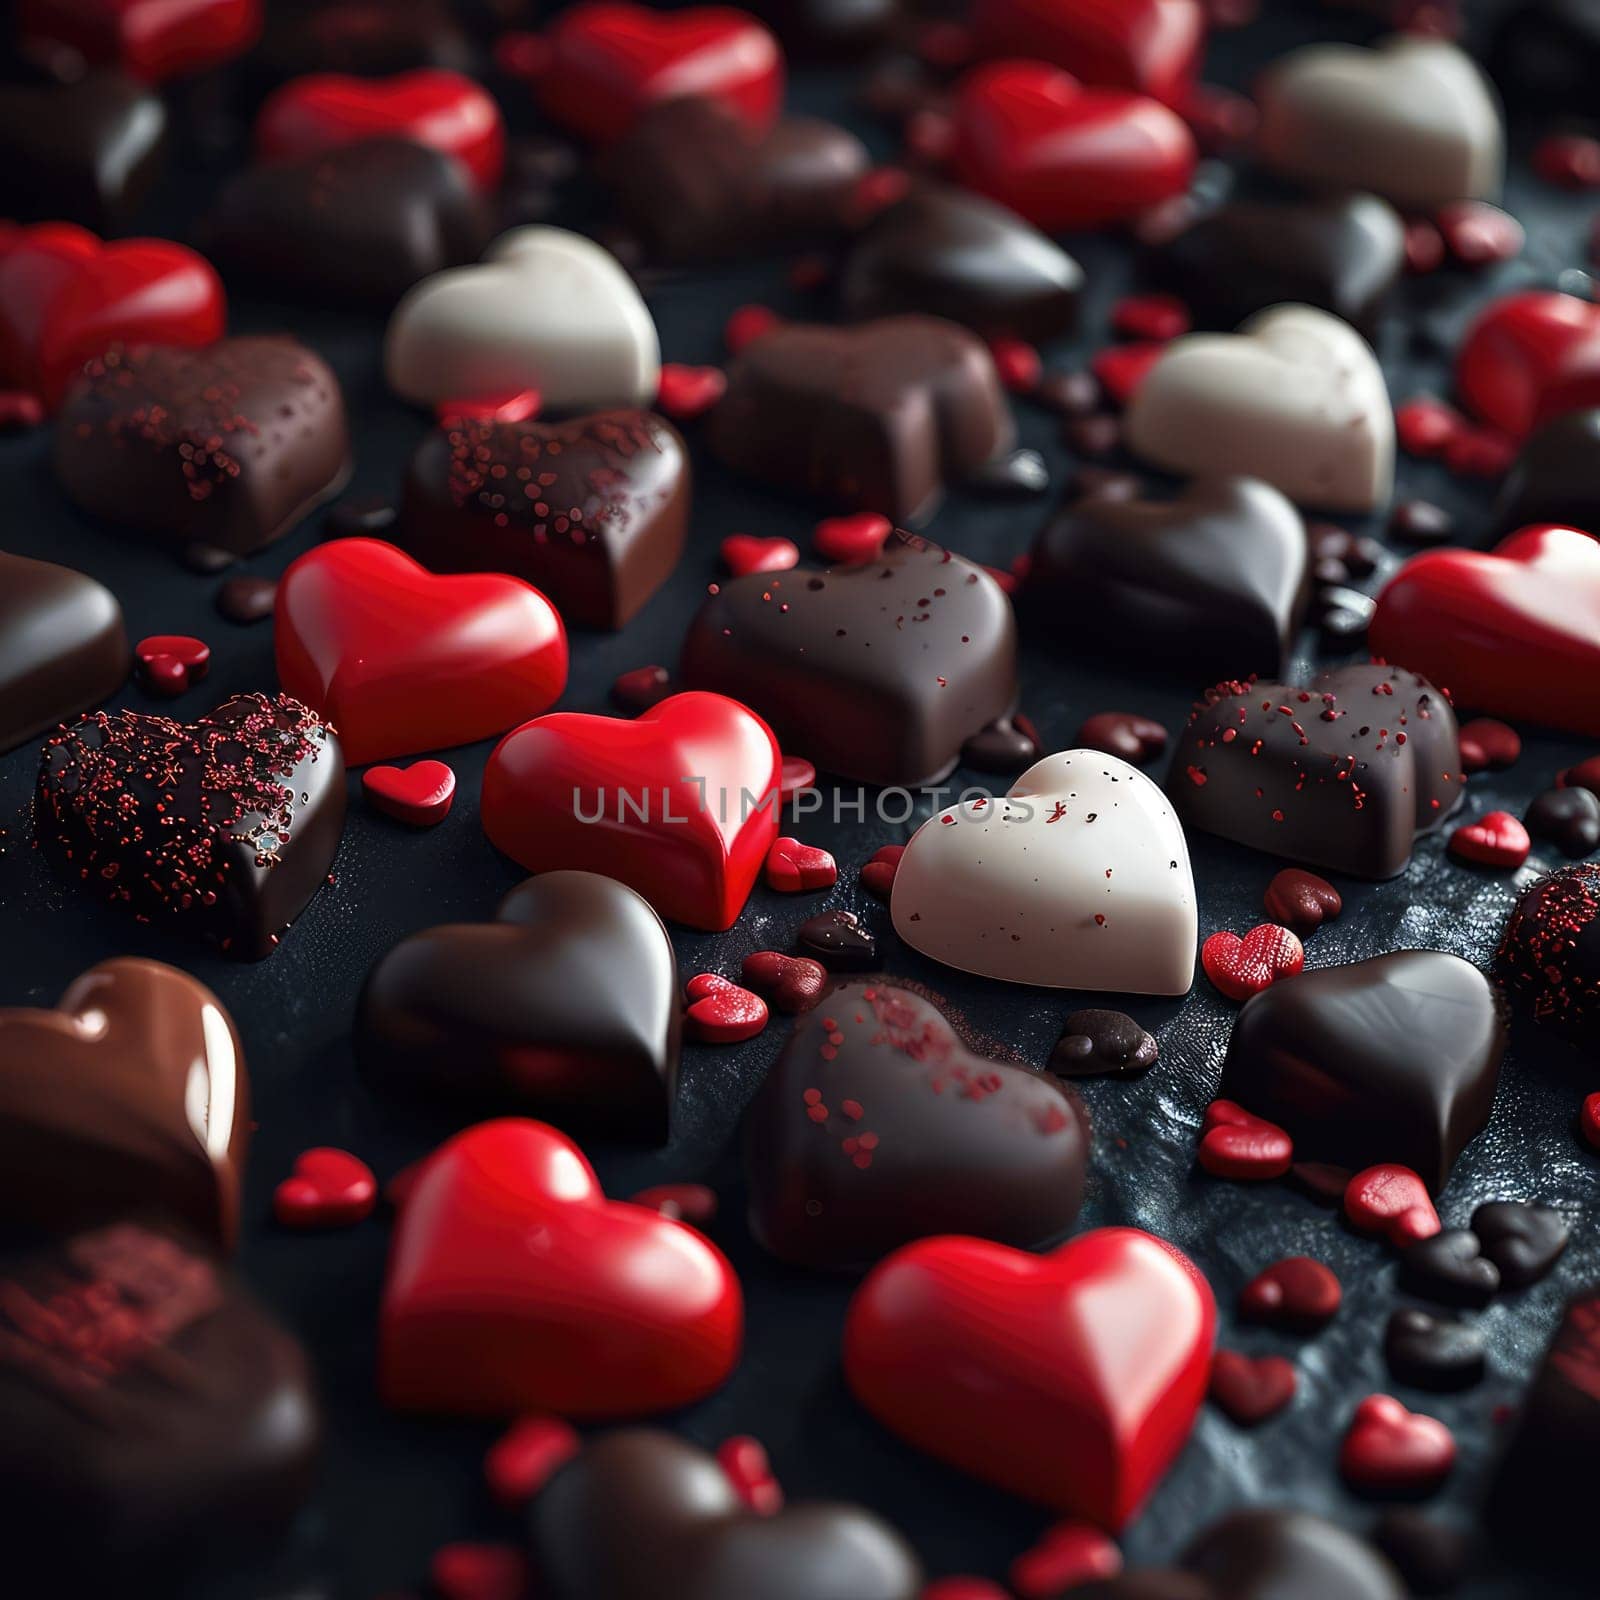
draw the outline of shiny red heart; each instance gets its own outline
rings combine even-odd
[[[1428,1492],[1442,1482],[1454,1463],[1456,1447],[1451,1430],[1434,1418],[1407,1410],[1399,1401],[1385,1394],[1367,1396],[1358,1406],[1340,1449],[1340,1472],[1352,1487],[1372,1494],[1412,1496]]]
[[[222,336],[225,328],[225,293],[209,262],[185,246],[160,239],[127,239],[105,244],[89,231],[67,223],[47,223],[14,230],[0,240],[0,386],[36,394],[52,410],[83,365],[117,343],[210,344]]]
[[[481,192],[493,192],[499,186],[504,166],[506,129],[496,100],[476,82],[460,73],[441,69],[421,69],[378,80],[330,73],[305,75],[287,82],[267,99],[257,118],[254,143],[260,160],[296,159],[369,138],[396,137],[433,148],[460,160]]]
[[[1220,1099],[1212,1102],[1205,1113],[1197,1156],[1201,1168],[1213,1176],[1235,1181],[1260,1181],[1284,1176],[1292,1163],[1293,1149],[1291,1137],[1279,1126],[1254,1115],[1232,1101]]]
[[[814,891],[831,887],[837,880],[838,874],[836,862],[830,853],[818,847],[807,846],[792,837],[784,836],[774,841],[765,863],[765,876],[768,887],[776,891],[790,893]]]
[[[1571,295],[1549,291],[1523,291],[1492,302],[1470,327],[1456,359],[1456,386],[1461,398],[1478,417],[1512,435],[1524,436],[1539,423],[1564,412],[1600,405],[1600,304]]]
[[[661,915],[694,927],[720,932],[736,921],[777,834],[780,757],[776,741],[765,723],[740,703],[714,693],[690,692],[668,698],[632,720],[566,712],[536,719],[510,733],[491,754],[482,783],[481,816],[492,844],[533,873],[566,866],[598,871],[618,879],[646,897]]]
[[[1205,1278],[1178,1249],[1136,1228],[1105,1228],[1085,1234],[1043,1257],[964,1236],[924,1239],[898,1250],[870,1272],[850,1304],[844,1338],[844,1368],[854,1394],[880,1421],[920,1449],[1019,1495],[1086,1518],[1115,1533],[1130,1519],[1182,1449],[1206,1390],[1215,1331],[1215,1305]]]
[[[1319,875],[1300,868],[1284,868],[1274,876],[1263,898],[1264,910],[1276,921],[1301,933],[1311,933],[1325,921],[1338,918],[1343,910],[1342,897],[1333,885]]]
[[[758,1034],[766,1027],[769,1017],[767,1005],[760,996],[716,974],[700,973],[691,978],[684,988],[688,1004],[684,1018],[687,1035],[699,1043],[726,1044],[741,1042]]]
[[[1293,1256],[1276,1261],[1257,1275],[1240,1293],[1239,1310],[1242,1318],[1305,1335],[1320,1330],[1337,1312],[1343,1298],[1339,1280],[1327,1266],[1311,1257]]]
[[[450,811],[456,787],[456,776],[449,764],[436,760],[423,760],[403,769],[388,765],[369,767],[363,775],[363,788],[368,800],[377,810],[413,826],[432,826],[443,820]]]
[[[1143,341],[1111,346],[1096,353],[1091,359],[1090,368],[1109,402],[1119,409],[1128,407],[1146,377],[1167,351],[1166,344],[1150,341]]]
[[[1531,850],[1531,838],[1520,818],[1506,811],[1493,811],[1457,828],[1451,835],[1448,848],[1452,856],[1477,864],[1495,868],[1512,869],[1519,867],[1525,862]]]
[[[763,995],[775,1009],[788,1014],[800,1014],[812,1008],[820,998],[829,981],[827,970],[818,962],[808,957],[797,957],[774,951],[756,951],[745,957],[742,965],[741,976],[745,984]]]
[[[1199,0],[979,0],[971,16],[976,47],[985,57],[1024,57],[1047,62],[1072,73],[1088,83],[1136,91],[1175,106],[1184,104],[1199,67],[1206,36],[1206,10]]]
[[[557,1470],[581,1450],[581,1438],[573,1427],[558,1417],[539,1414],[520,1419],[487,1452],[484,1462],[485,1480],[494,1498],[504,1508],[515,1511],[530,1503]]]
[[[1600,733],[1600,541],[1570,529],[1538,524],[1509,536],[1490,552],[1451,549],[1426,552],[1404,565],[1380,594],[1368,637],[1373,653],[1422,674],[1449,691],[1456,705],[1591,736]]]
[[[610,142],[627,132],[646,108],[683,95],[711,98],[761,132],[773,123],[781,106],[784,80],[783,57],[772,34],[748,13],[730,7],[706,6],[664,12],[616,0],[590,0],[561,12],[545,36],[547,50],[537,78],[539,104],[550,118],[591,139]]]
[[[1037,1600],[1064,1595],[1072,1589],[1117,1577],[1123,1569],[1123,1559],[1117,1544],[1093,1524],[1074,1520],[1048,1527],[1036,1544],[1012,1560],[1006,1573],[1011,1590],[1017,1595]],[[922,1600],[960,1600],[960,1590],[953,1593],[937,1585],[923,1591]],[[967,1600],[986,1600],[986,1593],[1004,1600],[1004,1591],[985,1585],[976,1591],[968,1591]]]
[[[1600,1091],[1587,1095],[1581,1106],[1579,1120],[1581,1132],[1586,1142],[1593,1148],[1600,1150]]]
[[[581,1420],[636,1416],[692,1404],[719,1388],[737,1363],[742,1341],[742,1293],[730,1264],[702,1234],[640,1206],[607,1200],[580,1149],[555,1129],[528,1119],[504,1119],[478,1125],[453,1138],[427,1159],[409,1186],[396,1227],[379,1317],[379,1378],[385,1400],[404,1410],[487,1416],[543,1410]]]
[[[704,414],[721,399],[727,388],[727,376],[721,368],[709,366],[693,366],[667,362],[661,367],[656,398],[656,409],[676,421],[690,421]]]
[[[831,564],[854,565],[870,563],[880,556],[893,529],[890,520],[880,514],[868,512],[825,519],[817,524],[813,533],[813,546],[818,556]]]
[[[1242,1426],[1254,1426],[1281,1410],[1291,1402],[1297,1387],[1297,1375],[1293,1364],[1282,1356],[1270,1355],[1254,1358],[1236,1351],[1224,1349],[1217,1351],[1212,1368],[1209,1389],[1209,1398],[1235,1422]]]
[[[719,550],[722,563],[733,576],[741,576],[754,572],[771,572],[788,570],[799,563],[799,549],[793,542],[781,537],[762,538],[743,534],[734,534],[722,540]]]
[[[1461,724],[1458,729],[1458,747],[1463,772],[1470,774],[1486,769],[1502,770],[1515,764],[1521,755],[1521,739],[1515,729],[1497,719],[1480,717]]]
[[[1201,946],[1201,964],[1211,984],[1229,998],[1242,1003],[1283,978],[1298,974],[1304,967],[1304,950],[1298,937],[1286,927],[1262,923],[1242,937],[1224,930],[1210,935]]]
[[[286,691],[322,712],[337,728],[350,766],[471,742],[500,732],[545,710],[565,688],[568,664],[567,636],[558,612],[540,592],[520,579],[501,574],[434,575],[396,547],[373,539],[350,538],[316,547],[291,564],[278,585],[275,610],[275,644],[278,676]]]
[[[134,647],[135,665],[142,682],[151,692],[166,697],[178,696],[207,675],[211,653],[209,645],[193,636],[157,635],[140,640]]]
[[[902,845],[887,845],[879,848],[859,872],[859,880],[863,890],[886,903],[890,897],[895,877],[906,847]]]
[[[262,0],[20,0],[16,14],[18,35],[28,41],[66,45],[93,65],[116,65],[132,77],[151,83],[213,66],[246,52],[260,36],[263,10]]]
[[[1381,1234],[1398,1248],[1439,1234],[1441,1225],[1428,1190],[1417,1172],[1400,1164],[1379,1164],[1353,1174],[1346,1187],[1343,1202],[1346,1218],[1359,1232]]]
[[[1127,219],[1187,191],[1198,156],[1190,130],[1169,108],[1148,97],[1121,89],[1087,88],[1066,73],[1041,62],[1018,60],[993,63],[970,72],[957,87],[953,108],[951,167],[960,182],[1009,206],[1050,232],[1097,227]]]
[[[274,1213],[281,1226],[298,1229],[336,1228],[356,1224],[371,1214],[376,1204],[377,1188],[375,1176],[365,1162],[340,1148],[324,1147],[305,1151],[296,1159],[291,1176],[279,1183],[274,1193]]]

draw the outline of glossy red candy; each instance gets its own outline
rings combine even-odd
[[[376,1207],[377,1183],[369,1166],[351,1153],[329,1146],[304,1151],[296,1160],[291,1175],[278,1184],[274,1193],[274,1214],[281,1226],[306,1230],[351,1226],[365,1219]]]
[[[1297,1387],[1297,1374],[1292,1362],[1276,1354],[1255,1357],[1223,1348],[1216,1353],[1210,1381],[1209,1398],[1239,1426],[1254,1426],[1280,1411],[1292,1401]]]
[[[1436,1235],[1442,1228],[1427,1187],[1415,1171],[1402,1165],[1390,1163],[1372,1166],[1353,1175],[1346,1186],[1343,1203],[1346,1217],[1357,1231],[1382,1235],[1398,1248]]]
[[[388,765],[370,767],[363,775],[363,788],[370,805],[398,820],[417,827],[432,826],[442,821],[451,808],[456,788],[456,775],[449,765],[436,759],[416,762],[404,769]]]
[[[1583,532],[1538,524],[1509,536],[1490,552],[1451,549],[1426,552],[1404,565],[1380,594],[1368,637],[1374,655],[1397,661],[1449,690],[1458,707],[1600,737],[1600,544]]]
[[[20,0],[16,10],[17,33],[25,40],[68,46],[93,65],[114,65],[133,77],[150,83],[210,67],[238,56],[252,46],[261,32],[263,0]]]
[[[1229,998],[1242,1003],[1280,979],[1298,974],[1304,967],[1304,950],[1298,937],[1287,927],[1269,923],[1254,927],[1242,937],[1227,930],[1210,935],[1201,946],[1201,965],[1212,985]]]
[[[106,243],[85,229],[67,223],[46,223],[14,230],[0,238],[0,387],[36,394],[52,410],[83,365],[116,343],[210,344],[223,335],[226,319],[224,290],[208,261],[183,245],[160,239],[129,239]]]
[[[784,81],[783,57],[774,36],[749,13],[723,5],[660,11],[618,0],[587,0],[560,13],[546,34],[547,53],[536,83],[540,106],[554,120],[591,139],[610,142],[628,131],[647,108],[665,100],[688,96],[712,99],[760,131],[770,126],[780,110]]]
[[[292,564],[279,583],[274,614],[277,670],[284,690],[322,712],[337,727],[347,762],[353,766],[486,738],[546,709],[565,688],[569,656],[564,626],[553,605],[527,582],[504,574],[435,575],[392,545],[373,539],[350,538],[315,547]]]
[[[1457,1449],[1451,1431],[1435,1418],[1410,1411],[1390,1395],[1374,1394],[1359,1403],[1341,1447],[1339,1461],[1341,1473],[1352,1486],[1369,1494],[1413,1497],[1433,1491],[1451,1471]]]
[[[684,1025],[687,1036],[697,1042],[709,1044],[730,1044],[744,1041],[764,1031],[769,1019],[768,1006],[759,995],[716,974],[700,973],[691,978],[685,986],[685,1006]]]
[[[703,929],[723,931],[735,922],[777,836],[780,759],[777,743],[764,721],[738,702],[713,693],[692,692],[670,697],[632,720],[569,712],[539,718],[511,732],[492,753],[484,774],[481,804],[483,826],[492,844],[533,873],[563,867],[598,871],[618,879],[645,896],[662,916]]]
[[[1455,829],[1450,838],[1448,849],[1457,858],[1487,867],[1512,869],[1522,866],[1531,851],[1531,838],[1521,819],[1506,811],[1493,811]]]
[[[1205,1279],[1179,1250],[1138,1229],[1106,1228],[1087,1233],[1043,1257],[978,1239],[948,1236],[922,1240],[896,1251],[869,1274],[851,1302],[844,1337],[844,1371],[855,1396],[885,1425],[922,1450],[1017,1494],[1117,1531],[1131,1518],[1181,1450],[1206,1391],[1215,1332],[1215,1304]]]
[[[295,159],[368,138],[393,137],[432,147],[459,160],[480,190],[492,193],[499,185],[504,167],[505,129],[497,101],[475,81],[459,73],[441,69],[421,69],[378,80],[330,73],[297,77],[275,91],[264,104],[255,125],[256,152],[262,160]]]
[[[1291,1256],[1272,1263],[1247,1284],[1239,1295],[1239,1312],[1245,1319],[1308,1335],[1319,1330],[1337,1314],[1342,1298],[1342,1288],[1336,1275],[1323,1263],[1307,1256]]]
[[[1098,227],[1127,219],[1186,192],[1198,158],[1192,134],[1177,115],[1154,99],[1121,89],[1086,87],[1067,73],[1039,61],[1001,61],[973,70],[957,87],[953,108],[952,170],[961,183],[1009,206],[1048,232]]]
[[[1281,1127],[1249,1112],[1232,1101],[1221,1099],[1212,1102],[1205,1113],[1197,1156],[1201,1168],[1213,1176],[1234,1181],[1261,1181],[1281,1177],[1289,1170],[1293,1155],[1293,1140]]]
[[[428,1158],[410,1187],[396,1227],[379,1318],[379,1378],[385,1400],[400,1409],[467,1415],[509,1415],[537,1409],[580,1420],[638,1416],[691,1404],[720,1387],[737,1363],[742,1340],[742,1294],[730,1264],[702,1234],[638,1205],[607,1200],[580,1149],[558,1131],[529,1119],[503,1119],[468,1128]]]
[[[1600,405],[1600,304],[1555,291],[1522,291],[1492,302],[1470,327],[1457,357],[1456,382],[1460,397],[1478,417],[1509,434],[1523,436],[1538,423],[1571,410]]]

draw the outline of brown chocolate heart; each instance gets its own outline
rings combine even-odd
[[[251,1130],[248,1077],[242,1046],[226,1009],[208,989],[173,966],[121,956],[95,966],[76,978],[55,1009],[0,1009],[0,1168],[6,1219],[56,1234],[138,1212],[182,1224],[226,1250],[237,1236],[242,1172]]]

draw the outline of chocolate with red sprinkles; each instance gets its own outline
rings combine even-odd
[[[1497,976],[1516,1002],[1528,1008],[1536,1020],[1591,1050],[1600,1044],[1600,862],[1582,862],[1563,868],[1534,883],[1519,898],[1502,935],[1496,958]]]

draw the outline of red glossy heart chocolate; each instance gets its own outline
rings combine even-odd
[[[1545,524],[1519,530],[1489,552],[1451,549],[1428,552],[1405,564],[1381,593],[1368,637],[1375,654],[1407,665],[1448,689],[1457,705],[1590,736],[1600,733],[1600,542],[1578,531]]]
[[[768,887],[780,892],[794,893],[815,891],[831,887],[837,880],[838,874],[836,862],[830,853],[818,847],[808,846],[793,838],[785,836],[775,840],[766,860],[765,875]]]
[[[1491,868],[1512,869],[1519,867],[1526,861],[1531,849],[1531,840],[1527,829],[1519,818],[1505,811],[1493,811],[1458,828],[1452,833],[1448,847],[1451,854],[1460,859]]]
[[[540,106],[550,118],[589,138],[607,142],[625,134],[648,106],[690,94],[713,99],[760,131],[771,125],[780,111],[784,82],[783,58],[773,35],[749,13],[725,6],[704,6],[664,12],[616,0],[588,0],[561,13],[544,38],[548,49],[536,82]]]
[[[1309,1334],[1320,1330],[1337,1312],[1343,1296],[1339,1280],[1325,1264],[1306,1256],[1290,1256],[1273,1263],[1256,1276],[1239,1294],[1239,1311],[1243,1318],[1296,1333]]]
[[[1336,919],[1343,910],[1342,897],[1333,885],[1319,875],[1299,868],[1284,868],[1276,874],[1266,890],[1263,901],[1264,908],[1274,920],[1305,934],[1312,932],[1326,920]]]
[[[729,1263],[703,1235],[639,1206],[607,1200],[579,1148],[546,1124],[505,1118],[466,1130],[429,1157],[405,1197],[391,1253],[379,1321],[379,1378],[385,1400],[404,1410],[496,1416],[536,1410],[595,1420],[674,1409],[705,1398],[727,1379],[741,1352],[743,1311],[740,1286]]]
[[[91,64],[115,65],[136,79],[151,83],[211,67],[242,54],[254,44],[262,31],[263,0],[21,0],[16,15],[17,32],[27,41],[67,46]]]
[[[1343,1203],[1346,1217],[1359,1232],[1383,1234],[1396,1248],[1435,1236],[1442,1228],[1425,1183],[1415,1171],[1401,1164],[1387,1163],[1369,1167],[1353,1175],[1346,1186]]]
[[[1197,1158],[1202,1168],[1213,1176],[1236,1181],[1260,1181],[1284,1176],[1293,1161],[1293,1142],[1282,1128],[1249,1112],[1232,1101],[1221,1099],[1212,1102],[1205,1113]]]
[[[1297,1375],[1293,1364],[1282,1356],[1270,1355],[1254,1358],[1236,1351],[1222,1349],[1215,1354],[1208,1397],[1235,1422],[1242,1426],[1254,1426],[1280,1411],[1292,1401],[1297,1387]]]
[[[662,366],[658,381],[656,405],[665,414],[677,421],[689,421],[704,414],[721,399],[727,388],[726,373],[719,367],[667,363]]]
[[[203,641],[191,636],[175,635],[153,635],[139,641],[134,648],[135,669],[144,684],[151,692],[167,697],[179,695],[205,677],[210,663],[210,649]]]
[[[845,1374],[857,1398],[887,1426],[920,1449],[1015,1493],[1117,1531],[1130,1519],[1182,1449],[1207,1386],[1216,1325],[1211,1289],[1179,1250],[1138,1229],[1106,1228],[1087,1233],[1044,1257],[968,1237],[943,1237],[912,1243],[885,1260],[865,1279],[850,1306],[844,1337]]]
[[[1305,955],[1299,938],[1287,928],[1274,924],[1261,924],[1242,937],[1225,930],[1210,935],[1201,946],[1201,964],[1211,984],[1230,999],[1242,1003],[1280,979],[1302,971]]]
[[[421,69],[378,80],[323,72],[293,79],[268,97],[254,127],[257,155],[264,160],[292,160],[365,139],[388,137],[401,138],[439,150],[462,163],[479,189],[490,194],[500,186],[505,154],[505,128],[496,100],[476,82],[460,73],[439,69]]]
[[[586,868],[613,876],[638,891],[665,917],[707,930],[725,930],[737,919],[777,834],[780,754],[767,725],[746,707],[722,695],[693,691],[671,697],[632,720],[565,712],[535,719],[509,734],[492,753],[484,774],[481,807],[483,826],[492,844],[534,873],[558,867]]]
[[[804,1013],[817,1003],[829,981],[828,971],[821,963],[806,957],[797,957],[774,951],[756,951],[745,957],[742,965],[741,976],[745,984],[762,994],[775,1009],[790,1015]]]
[[[406,769],[386,765],[369,768],[363,775],[363,789],[370,803],[384,813],[414,826],[432,826],[443,820],[451,808],[456,788],[456,775],[448,764],[434,759],[414,763]]]
[[[1448,1475],[1457,1453],[1453,1435],[1445,1425],[1432,1417],[1411,1412],[1392,1396],[1377,1394],[1368,1397],[1358,1406],[1340,1449],[1340,1472],[1353,1488],[1372,1494],[1413,1497],[1430,1492]]]
[[[1569,411],[1600,405],[1600,305],[1573,295],[1546,291],[1524,291],[1493,301],[1471,326],[1458,353],[1455,378],[1460,397],[1478,417],[1512,435],[1523,437],[1539,423]]]
[[[716,974],[700,973],[691,978],[685,987],[686,1008],[684,1021],[687,1037],[706,1044],[732,1044],[752,1038],[766,1027],[769,1017],[767,1005],[760,996]]]
[[[320,1147],[303,1152],[296,1160],[291,1175],[276,1186],[273,1199],[274,1216],[283,1227],[306,1230],[351,1226],[365,1219],[376,1206],[377,1188],[375,1177],[365,1162],[346,1151],[331,1147]]]
[[[799,560],[799,550],[793,542],[781,537],[764,538],[743,534],[734,534],[722,540],[718,550],[723,564],[732,575],[740,576],[753,572],[784,571],[796,566]]]
[[[159,239],[128,239],[105,243],[87,230],[62,222],[17,229],[0,242],[0,386],[36,394],[52,410],[83,365],[116,344],[208,345],[223,336],[226,298],[219,278],[206,259],[181,244]]]
[[[957,88],[953,109],[952,170],[961,183],[1006,205],[1049,232],[1098,227],[1133,217],[1186,191],[1198,159],[1194,141],[1186,125],[1169,108],[1150,98],[1121,89],[1085,87],[1066,73],[1039,61],[1003,61],[975,69]]]
[[[871,563],[879,558],[893,529],[890,520],[879,513],[867,512],[825,519],[818,523],[813,533],[813,547],[817,555],[829,563],[843,565]]]
[[[323,712],[339,728],[346,759],[353,765],[471,742],[500,732],[547,709],[567,684],[568,649],[562,618],[540,592],[520,579],[497,573],[436,576],[391,544],[355,537],[315,547],[290,566],[278,585],[275,613],[275,644],[278,675],[288,691]]]

